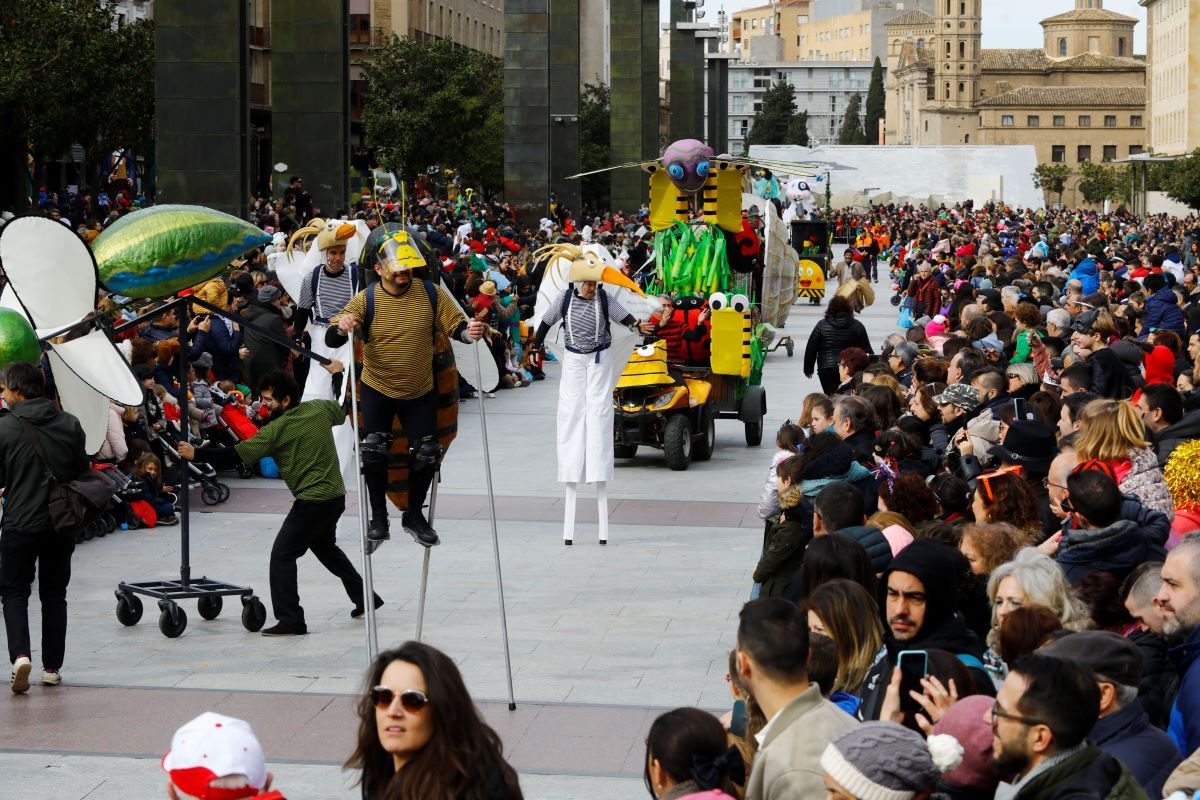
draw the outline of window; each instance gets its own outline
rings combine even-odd
[[[1091,161],[1091,145],[1079,145],[1077,148],[1077,162],[1082,163]]]
[[[1014,117],[1011,115],[1002,115],[1001,119],[1001,123],[1002,127],[1014,127]]]
[[[959,58],[966,58],[966,43],[961,41],[959,43]]]
[[[1115,115],[1105,115],[1104,120],[1104,127],[1117,127],[1117,119]]]
[[[1118,37],[1117,45],[1117,55],[1120,57],[1124,57],[1126,54],[1126,41],[1124,37]]]
[[[1140,154],[1143,152],[1143,145],[1130,145],[1128,149],[1129,156]]]
[[[951,86],[948,82],[944,84],[944,99],[949,100],[951,96]]]
[[[1058,56],[1065,58],[1067,55],[1067,38],[1060,38],[1058,41]]]
[[[1031,115],[1027,117],[1027,126],[1033,128],[1040,126],[1040,117],[1036,115]]]
[[[1079,127],[1091,127],[1091,115],[1080,115],[1078,118],[1078,123]]]
[[[1065,163],[1065,145],[1052,145],[1051,160],[1054,163]]]
[[[1061,115],[1054,115],[1052,122],[1054,127],[1065,127],[1065,116]]]
[[[1117,157],[1117,145],[1103,145],[1103,158],[1102,160],[1106,162],[1115,160]]]
[[[959,95],[962,95],[965,91],[965,85],[963,82],[959,82],[958,85],[958,91]]]
[[[1143,120],[1142,116],[1138,115],[1132,115],[1130,118],[1130,127],[1143,127]]]

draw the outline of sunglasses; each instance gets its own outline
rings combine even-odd
[[[423,710],[429,703],[429,699],[423,692],[413,689],[403,691],[399,695],[400,703],[404,710],[411,713],[417,713]],[[398,695],[390,688],[381,685],[373,688],[370,692],[370,698],[375,707],[380,710],[390,709]]]
[[[982,475],[978,476],[977,481],[984,489],[985,494],[989,502],[994,502],[995,498],[991,482],[1001,476],[1010,474],[1019,477],[1022,473],[1022,468],[1018,465],[1014,465]]]

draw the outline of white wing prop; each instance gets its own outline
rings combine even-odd
[[[60,223],[42,217],[21,217],[7,224],[0,235],[0,258],[10,283],[0,299],[0,306],[22,311],[40,339],[82,321],[97,308],[97,270],[91,251],[74,233]],[[107,397],[123,405],[140,405],[144,396],[126,361],[101,329],[92,329],[82,336],[65,342],[50,342],[49,364],[63,407],[81,421],[90,454],[98,450],[107,432]]]
[[[470,345],[452,338],[451,342],[458,372],[471,386],[480,391],[493,392],[499,384],[499,371],[491,351],[485,340],[479,340]],[[479,371],[476,370],[476,350],[478,354]]]

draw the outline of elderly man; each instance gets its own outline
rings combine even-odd
[[[1193,533],[1186,536],[1168,555],[1161,571],[1162,584],[1154,601],[1163,615],[1163,631],[1166,636],[1181,638],[1183,642],[1169,651],[1183,676],[1172,712],[1168,731],[1180,752],[1193,753],[1200,745],[1200,643],[1200,534]]]
[[[1049,336],[1064,340],[1068,339],[1070,335],[1070,331],[1069,327],[1071,319],[1071,313],[1065,309],[1059,309],[1055,308],[1046,314],[1046,329]]]

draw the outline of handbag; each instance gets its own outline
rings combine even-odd
[[[897,322],[898,327],[907,329],[913,327],[914,321],[911,308],[903,307],[900,310]]]
[[[49,463],[36,435],[20,417],[16,417],[21,426],[21,431],[41,459],[48,488],[48,512],[53,529],[59,533],[72,535],[91,524],[111,505],[113,497],[121,486],[114,476],[108,474],[111,470],[90,469],[74,480],[64,483],[59,481],[49,468]]]

